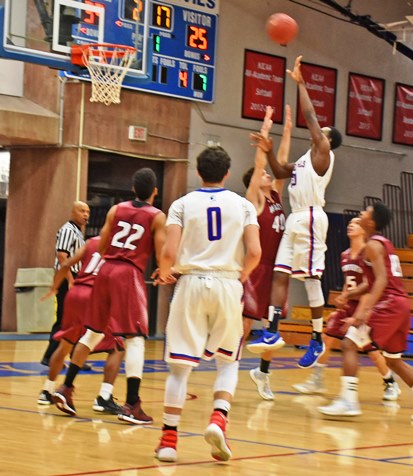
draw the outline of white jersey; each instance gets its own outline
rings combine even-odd
[[[181,274],[193,273],[197,271],[215,271],[238,272],[243,268],[245,252],[243,241],[244,228],[249,225],[254,225],[258,226],[256,210],[252,204],[244,198],[231,191],[220,188],[204,188],[189,193],[183,197],[173,202],[169,210],[166,225],[174,224],[183,227],[183,232],[174,268]]]
[[[307,208],[311,206],[316,207],[324,207],[325,203],[325,191],[330,181],[334,165],[334,153],[330,150],[330,164],[325,174],[321,176],[316,173],[311,163],[310,149],[304,155],[295,162],[293,171],[290,183],[288,187],[290,204],[293,212]]]

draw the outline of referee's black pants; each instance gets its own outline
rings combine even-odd
[[[69,282],[65,279],[61,285],[56,296],[57,305],[56,308],[56,319],[52,327],[50,332],[49,343],[47,348],[43,356],[42,361],[43,365],[48,365],[50,359],[53,353],[57,348],[60,342],[53,339],[54,334],[60,330],[62,322],[63,317],[64,305],[64,300],[67,293],[69,289]]]

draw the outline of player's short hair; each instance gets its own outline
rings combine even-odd
[[[376,225],[376,230],[381,231],[389,224],[392,218],[392,213],[390,209],[386,205],[381,202],[375,202],[372,206],[373,209],[372,218]]]
[[[155,174],[153,170],[149,168],[142,168],[137,170],[134,174],[132,179],[133,183],[133,187],[137,197],[138,198],[143,201],[147,200],[151,195],[157,185],[157,179]]]
[[[197,157],[197,170],[203,181],[209,183],[216,183],[221,182],[229,170],[231,163],[231,159],[226,151],[221,146],[216,146],[212,147],[209,147],[203,150]]]
[[[250,184],[251,179],[254,172],[254,167],[253,167],[243,174],[242,180],[247,190]]]
[[[331,150],[333,150],[339,147],[342,143],[342,136],[339,130],[332,126],[328,126],[329,130],[328,139],[329,137],[330,142],[330,146]]]

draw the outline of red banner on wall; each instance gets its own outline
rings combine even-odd
[[[393,122],[393,142],[398,144],[413,145],[413,86],[404,85],[396,82],[395,89],[394,119]]]
[[[336,89],[337,83],[337,70],[307,63],[301,63],[301,70],[306,86],[309,95],[314,107],[320,127],[330,126],[334,126],[335,120]],[[299,104],[299,96],[297,96],[297,116],[296,125],[299,127],[306,127],[306,123]]]
[[[384,98],[385,81],[379,78],[375,78],[353,73],[349,73],[348,95],[347,102],[347,127],[346,131],[347,135],[373,139],[376,140],[381,140],[382,136]]]
[[[249,50],[245,50],[244,63],[243,86],[242,117],[250,119],[261,120],[264,118],[266,106],[272,106],[275,110],[273,118],[274,123],[283,123],[284,109],[285,80],[286,60],[285,58]]]

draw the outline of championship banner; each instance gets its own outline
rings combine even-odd
[[[394,119],[393,117],[393,143],[408,145],[413,145],[413,86],[409,86],[404,84],[396,83],[395,88]]]
[[[272,106],[275,111],[272,119],[274,123],[283,124],[284,110],[285,80],[286,62],[285,58],[245,49],[243,79],[242,117],[262,121],[264,117],[266,106]]]
[[[308,63],[301,63],[301,70],[306,86],[309,95],[315,110],[318,121],[321,127],[330,126],[334,126],[335,122],[335,115],[337,76],[337,70],[321,66]],[[297,118],[296,123],[297,127],[307,127],[304,117],[301,111],[299,100],[299,96],[297,93]]]
[[[375,140],[382,140],[384,96],[385,84],[384,80],[359,74],[349,73],[348,93],[347,104],[347,118],[346,135],[367,138]]]

